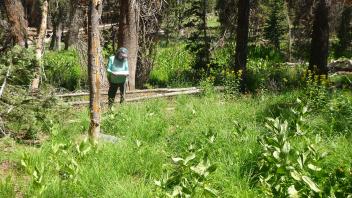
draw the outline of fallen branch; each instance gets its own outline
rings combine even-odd
[[[134,102],[146,100],[151,99],[160,98],[176,96],[181,95],[185,95],[196,94],[201,92],[201,89],[192,89],[194,90],[181,91],[177,92],[165,93],[158,94],[150,96],[145,96],[134,98],[129,98],[124,101],[128,102]],[[85,105],[89,104],[89,101],[79,101],[77,102],[70,102],[67,104],[72,105]],[[102,103],[107,103],[107,101],[102,101]]]
[[[127,91],[126,94],[143,93],[161,92],[174,92],[185,91],[198,89],[195,87],[191,87],[189,88],[163,88],[155,89],[137,90]],[[61,98],[70,97],[83,96],[87,96],[90,94],[87,92],[83,92],[79,93],[74,93],[64,94],[56,95],[56,97],[63,97]],[[102,95],[106,95],[108,94],[107,90],[103,91],[102,90]]]
[[[6,75],[4,79],[4,81],[1,87],[0,92],[0,99],[3,93],[7,82],[7,78],[9,77],[10,73],[11,64],[8,68]]]
[[[3,137],[7,135],[5,132],[5,127],[2,119],[0,116],[0,125],[1,123],[0,128],[0,137]]]

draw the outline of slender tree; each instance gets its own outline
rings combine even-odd
[[[10,23],[11,33],[15,43],[23,47],[27,46],[27,30],[28,24],[24,17],[25,16],[24,11],[23,4],[22,6],[21,0],[4,0],[4,2],[5,8],[9,23]]]
[[[100,40],[99,23],[101,16],[102,4],[102,0],[90,0],[88,10],[88,73],[89,77],[90,99],[90,120],[89,135],[91,142],[96,142],[99,136],[100,132],[101,106],[100,102],[101,82],[101,69],[102,65]]]
[[[79,4],[77,0],[70,0],[70,12],[68,29],[68,33],[66,34],[65,41],[65,45],[64,49],[66,50],[77,42],[79,34],[79,30],[82,25],[83,19],[82,20],[83,13],[82,9],[79,6]]]
[[[40,27],[38,29],[38,34],[36,44],[36,51],[35,49],[37,64],[35,71],[35,75],[34,78],[32,82],[31,89],[32,92],[36,92],[38,90],[40,82],[42,66],[42,57],[44,49],[44,40],[46,35],[47,25],[48,6],[48,2],[49,1],[45,0],[42,3],[41,10],[41,14],[42,14]]]
[[[284,29],[282,23],[284,19],[282,15],[283,5],[283,4],[282,0],[272,0],[269,4],[270,8],[271,7],[269,16],[264,29],[265,33],[265,36],[275,48],[276,50],[280,50],[280,41],[284,33],[283,31]]]
[[[309,69],[315,73],[319,75],[328,75],[327,61],[328,57],[329,41],[329,23],[328,19],[329,13],[329,9],[328,0],[318,0],[317,4],[315,8],[314,13],[313,29],[311,41],[311,48],[309,65]]]
[[[200,79],[204,74],[208,76],[209,70],[208,65],[210,62],[210,39],[208,34],[207,21],[208,0],[193,0],[185,11],[185,17],[190,18],[185,23],[184,27],[190,28],[190,35],[187,39],[187,47],[191,52],[195,54],[196,58],[193,67],[197,73],[195,75],[195,79]]]
[[[65,9],[68,3],[64,0],[56,0],[49,5],[51,8],[51,12],[50,12],[53,29],[53,33],[52,38],[50,44],[50,50],[60,50],[61,46],[60,44],[61,42],[62,34],[64,26],[65,19],[67,15],[67,11]]]
[[[352,52],[352,23],[351,25],[352,19],[352,2],[351,5],[345,5],[341,16],[340,25],[337,34],[338,39],[339,39],[336,50],[335,55],[338,57],[340,57],[351,52]]]
[[[128,50],[129,75],[129,89],[131,90],[135,89],[135,84],[136,70],[138,50],[139,47],[138,42],[139,20],[139,0],[120,0],[120,11],[119,26],[118,43],[119,47],[126,47]]]
[[[237,22],[238,26],[237,27],[235,57],[235,63],[234,67],[235,71],[240,71],[242,72],[241,87],[241,91],[244,92],[245,91],[246,69],[247,60],[248,46],[248,42],[249,22],[250,8],[250,4],[249,0],[239,0],[238,7],[238,20]]]
[[[292,18],[290,14],[290,9],[291,11],[289,4],[289,0],[285,0],[285,9],[286,19],[288,27],[288,45],[288,61],[291,62],[292,60],[292,47],[294,38],[293,37],[292,28],[293,30]]]
[[[137,63],[136,72],[136,88],[144,88],[144,85],[148,82],[149,78],[151,72],[153,67],[157,49],[157,45],[159,41],[159,37],[158,32],[160,28],[162,20],[163,19],[161,14],[163,6],[163,0],[145,0],[140,2],[139,6],[140,8],[140,16],[139,20],[140,30],[138,34],[139,36],[139,46]]]

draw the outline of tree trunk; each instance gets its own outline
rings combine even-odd
[[[338,57],[340,57],[344,55],[348,55],[349,51],[350,53],[352,49],[352,23],[352,2],[351,5],[345,5],[341,16],[340,25],[337,34],[337,36],[339,40],[335,54]]]
[[[290,15],[290,11],[289,2],[287,0],[285,1],[286,11],[286,18],[288,26],[288,61],[291,62],[292,62],[292,51],[293,37],[292,30],[293,26],[292,21]]]
[[[207,31],[207,14],[208,4],[208,0],[203,0],[203,4],[202,17],[202,26],[204,37],[205,51],[206,49],[205,56],[205,63],[208,64],[209,64],[210,60],[210,45],[208,36]]]
[[[70,14],[69,25],[69,29],[66,35],[65,40],[65,50],[68,50],[68,48],[76,43],[78,39],[79,34],[79,30],[81,26],[82,21],[81,16],[82,18],[82,11],[79,7],[78,2],[77,0],[71,0]]]
[[[131,90],[135,89],[136,68],[138,51],[138,41],[139,19],[139,10],[138,1],[134,0],[120,0],[120,11],[119,28],[118,43],[119,47],[124,47],[128,49],[128,54],[129,74],[129,89]]]
[[[22,47],[26,47],[27,45],[27,30],[28,24],[24,17],[24,9],[22,4],[20,0],[5,0],[4,2],[7,15],[9,23],[10,23],[12,37],[16,41],[14,42]]]
[[[328,2],[326,2],[330,0],[319,0],[314,11],[313,31],[311,39],[311,49],[309,65],[309,69],[316,74],[321,75],[328,75],[327,61],[328,57],[329,41],[329,26],[328,19],[329,13]]]
[[[237,23],[238,25],[237,27],[235,57],[235,68],[234,66],[235,71],[239,71],[241,70],[241,90],[243,92],[245,91],[246,69],[247,58],[248,46],[248,40],[249,24],[250,4],[248,0],[239,0],[238,7],[238,19]]]
[[[63,27],[63,25],[61,21],[57,22],[57,24],[54,24],[53,31],[52,39],[50,45],[50,50],[59,51],[61,48],[61,39]]]
[[[100,33],[98,27],[99,29],[99,21],[101,16],[102,2],[101,0],[92,0],[89,2],[88,15],[88,68],[90,95],[90,120],[89,135],[91,142],[96,142],[99,136],[100,132],[101,107],[100,101],[101,83],[101,69],[102,65],[101,58]]]
[[[36,92],[38,90],[40,81],[42,66],[42,56],[44,49],[44,41],[46,34],[47,24],[48,6],[48,2],[49,1],[45,0],[42,2],[41,11],[42,15],[41,19],[41,23],[38,32],[38,36],[36,44],[36,49],[35,49],[37,64],[35,71],[35,76],[32,82],[31,90],[32,92]]]
[[[50,45],[50,50],[52,50],[59,51],[61,47],[61,40],[63,29],[63,21],[64,21],[63,17],[65,16],[64,13],[64,9],[63,5],[59,4],[54,8],[51,9],[56,9],[57,11],[53,13],[51,17],[52,21],[53,29],[53,33]]]

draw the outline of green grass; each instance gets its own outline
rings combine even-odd
[[[172,87],[183,87],[191,85],[188,78],[187,80],[187,73],[189,73],[192,65],[194,61],[194,57],[190,52],[186,50],[186,45],[183,43],[177,43],[175,44],[173,43],[168,46],[161,46],[157,49],[157,53],[153,70],[151,71],[149,83],[154,86],[158,86],[165,87],[167,86]]]
[[[2,179],[0,185],[0,197],[9,197],[21,194],[32,196],[39,192],[33,181],[33,177],[20,165],[24,153],[29,153],[28,167],[33,169],[36,165],[45,164],[42,183],[46,186],[40,197],[155,197],[158,190],[153,181],[160,179],[172,165],[171,157],[184,157],[190,144],[201,146],[204,141],[204,134],[212,131],[217,134],[215,142],[211,147],[209,158],[211,162],[216,164],[218,168],[209,178],[209,183],[220,192],[220,197],[263,197],[259,187],[252,182],[252,173],[255,168],[255,164],[260,154],[260,146],[257,142],[257,138],[266,131],[264,127],[265,117],[278,115],[285,110],[283,104],[292,104],[301,92],[289,92],[280,94],[269,94],[256,96],[248,95],[231,100],[225,100],[223,94],[211,94],[194,97],[188,96],[182,96],[169,100],[163,99],[117,106],[117,110],[113,113],[103,113],[102,129],[104,133],[117,136],[120,140],[118,144],[103,143],[99,144],[97,149],[93,149],[83,156],[78,155],[75,147],[83,138],[89,123],[88,113],[87,109],[75,111],[70,120],[66,120],[59,127],[59,135],[52,136],[39,148],[17,144],[9,139],[0,139],[0,164],[7,160],[13,162],[12,173],[0,171],[0,175],[11,175],[12,179],[6,180]],[[324,131],[319,131],[322,139],[321,147],[329,151],[329,155],[320,165],[326,169],[333,170],[343,165],[350,166],[352,162],[352,151],[349,147],[351,136],[338,135],[324,136]],[[60,179],[60,172],[56,170],[55,162],[70,163],[70,159],[74,159],[78,165],[77,181]],[[314,111],[309,113],[309,127],[321,128],[327,124],[322,114]],[[52,146],[62,143],[72,145],[61,155],[52,155]],[[236,127],[236,122],[247,129],[239,132]],[[307,136],[313,140],[318,133]],[[49,159],[56,156],[57,160]]]

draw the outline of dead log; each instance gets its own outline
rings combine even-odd
[[[0,90],[0,99],[4,91],[7,81],[7,79],[10,75],[11,64],[8,68],[7,72],[4,79],[3,83]]]
[[[195,90],[181,91],[179,92],[163,93],[150,96],[145,96],[134,98],[129,98],[124,101],[128,102],[134,102],[146,100],[151,99],[162,98],[175,96],[182,95],[187,95],[201,93],[202,90],[200,89],[193,89]],[[85,105],[89,104],[89,101],[80,101],[78,102],[70,102],[67,104],[72,105]],[[102,103],[107,103],[107,101],[102,101]]]

